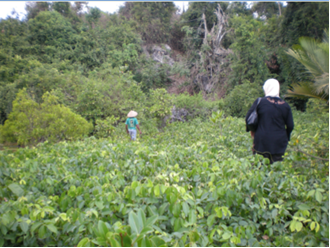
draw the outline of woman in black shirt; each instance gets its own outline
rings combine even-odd
[[[280,88],[279,83],[276,79],[268,79],[263,86],[265,97],[261,98],[259,106],[256,99],[246,116],[246,119],[257,106],[258,121],[258,127],[254,134],[251,130],[251,137],[254,138],[253,145],[253,154],[258,153],[269,159],[271,163],[278,161],[282,161],[288,142],[290,139],[290,135],[294,127],[292,114],[290,106],[283,100],[279,96],[279,92]],[[249,131],[246,125],[246,131]]]

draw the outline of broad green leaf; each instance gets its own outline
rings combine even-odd
[[[1,219],[3,225],[6,225],[12,222],[13,220],[9,213],[5,213],[5,215],[4,213]]]
[[[23,232],[26,233],[27,233],[29,226],[29,224],[24,221],[23,220],[20,224],[20,226]]]
[[[138,221],[140,229],[139,229],[141,232],[142,228],[144,228],[146,225],[146,219],[145,214],[142,209],[139,209],[137,213]]]
[[[239,244],[241,242],[240,238],[236,237],[237,236],[232,236],[230,240],[231,242],[235,244]]]
[[[123,246],[126,247],[131,247],[132,246],[132,242],[131,238],[127,235],[126,234],[123,238]]]
[[[297,222],[295,226],[295,227],[297,231],[297,232],[301,231],[301,230],[303,226],[301,222]]]
[[[90,247],[90,240],[88,238],[84,238],[78,243],[77,247]]]
[[[98,230],[101,237],[105,237],[108,231],[108,229],[104,222],[99,220],[98,223]]]
[[[43,224],[39,222],[37,222],[33,224],[30,230],[31,234],[40,226]]]
[[[180,219],[178,218],[176,219],[175,219],[174,223],[174,227],[173,228],[176,233],[181,227]]]
[[[56,233],[57,233],[57,228],[52,224],[48,224],[47,227],[51,232]]]
[[[152,246],[155,247],[164,247],[166,244],[164,240],[156,236],[153,237],[149,240],[152,242]]]
[[[308,199],[311,195],[312,197],[315,193],[315,190],[312,190],[308,192],[307,197]]]
[[[164,194],[166,190],[167,187],[164,185],[160,185],[162,195],[163,194]]]
[[[273,219],[275,219],[276,215],[277,217],[278,211],[276,208],[272,210],[271,214]]]
[[[154,193],[156,197],[160,196],[160,189],[159,185],[156,185],[154,188]]]
[[[204,211],[201,207],[197,207],[197,209],[201,216],[204,217]]]
[[[95,204],[101,211],[104,207],[103,202],[101,201],[96,201]]]
[[[143,228],[140,234],[138,235],[143,236],[149,233],[153,232],[153,228],[152,227],[148,227],[148,226],[144,228]]]
[[[152,225],[157,221],[158,217],[159,216],[156,215],[149,217],[147,220],[145,225],[147,226],[151,226]]]
[[[187,203],[186,202],[182,202],[182,209],[186,217],[187,215],[188,217],[189,211],[189,207]]]
[[[290,224],[290,228],[291,232],[294,232],[296,228],[296,225],[297,221],[296,220],[292,220]]]
[[[315,229],[315,222],[311,222],[310,229],[313,230]]]
[[[24,191],[17,183],[13,183],[9,185],[8,184],[8,188],[17,196],[20,197],[24,195]]]
[[[129,223],[130,228],[131,226],[131,232],[134,234],[138,235],[140,233],[139,231],[141,227],[139,225],[139,221],[137,216],[132,210],[129,215],[128,221]]]
[[[189,223],[194,224],[195,224],[197,220],[195,210],[191,209],[189,212]]]
[[[322,193],[320,191],[316,190],[315,197],[316,200],[320,203],[322,203]]]
[[[311,209],[307,204],[301,203],[303,204],[299,204],[298,207],[300,210],[310,210]]]
[[[196,232],[198,231],[193,231],[189,232],[189,237],[191,242],[197,242],[198,241],[200,237],[198,233]]]
[[[38,237],[39,239],[43,239],[45,237],[46,233],[46,227],[45,226],[41,226],[38,231]]]
[[[222,208],[221,210],[218,206],[217,208],[216,206],[215,211],[217,213],[217,217],[222,218],[223,213],[222,212]]]
[[[173,212],[172,212],[175,217],[178,218],[180,216],[181,210],[181,205],[179,204],[174,204],[173,208]]]
[[[232,235],[231,233],[227,232],[226,232],[222,235],[222,239],[226,240],[230,238]]]
[[[1,233],[4,235],[6,235],[8,231],[6,227],[4,225],[0,225]]]
[[[139,246],[142,247],[152,247],[152,242],[148,239],[150,238],[144,237],[140,242]]]
[[[316,224],[316,228],[315,229],[316,233],[319,231],[320,227],[320,226],[317,222]]]
[[[116,241],[118,240],[114,238],[116,237],[111,237],[110,239],[110,243],[112,247],[121,247],[121,243],[120,245],[119,241]]]
[[[212,215],[210,215],[207,219],[207,223],[208,227],[211,227],[213,224],[215,220],[216,215],[214,214]]]

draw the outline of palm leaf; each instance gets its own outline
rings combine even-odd
[[[289,49],[286,53],[295,58],[306,67],[307,71],[311,73],[314,76],[320,76],[325,72],[329,72],[329,53],[325,53],[327,52],[318,45],[315,40],[307,37],[303,37],[299,39],[300,45],[293,46],[293,49]]]
[[[328,30],[325,30],[322,44],[318,42],[315,39],[306,37],[301,37],[299,40],[299,45],[296,45],[287,51],[287,55],[288,54],[298,60],[302,64],[303,64],[308,72],[312,74],[314,78],[313,82],[301,82],[297,84],[293,84],[291,90],[288,90],[286,97],[312,98],[310,97],[326,100],[328,101],[329,93],[329,34]]]
[[[321,93],[323,92],[327,94],[328,96],[329,92],[329,73],[325,73],[318,77],[316,78],[315,83],[315,87],[316,93],[320,94]]]
[[[316,89],[314,84],[310,82],[300,82],[299,84],[297,83],[291,85],[292,89],[287,91],[287,94],[285,95],[286,99],[287,97],[304,98],[315,98],[323,100],[328,101],[328,99],[329,95],[323,92],[321,93],[317,93]]]

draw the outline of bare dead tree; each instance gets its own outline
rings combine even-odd
[[[227,31],[226,27],[228,23],[228,19],[226,15],[223,11],[220,5],[219,3],[217,9],[214,13],[217,17],[217,25],[213,24],[211,31],[208,31],[205,15],[204,12],[202,18],[204,22],[204,28],[205,30],[203,43],[208,45],[208,41],[207,38],[210,33],[211,37],[211,40],[214,45],[214,48],[220,48],[222,40],[227,32]]]
[[[195,66],[191,72],[194,82],[202,91],[204,95],[212,92],[216,88],[215,86],[219,83],[221,75],[220,75],[223,70],[221,67],[221,63],[219,63],[219,56],[225,57],[229,52],[222,47],[222,42],[227,32],[228,32],[227,27],[228,19],[221,7],[218,3],[218,8],[214,13],[217,17],[217,24],[214,24],[210,32],[207,27],[206,17],[204,13],[202,16],[203,23],[202,21],[200,28],[204,27],[203,49],[198,52],[200,59],[199,63],[196,63]]]
[[[281,16],[281,6],[280,2],[277,2],[279,9],[279,16]]]

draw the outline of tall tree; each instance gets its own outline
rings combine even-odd
[[[171,21],[172,16],[175,12],[176,8],[173,2],[126,2],[125,7],[120,9],[120,13],[125,16],[129,19],[133,19],[137,23],[136,27],[138,32],[140,33],[143,40],[148,43],[167,43],[170,37]]]
[[[71,6],[70,2],[53,2],[52,5],[52,9],[53,9],[61,14],[66,17],[69,16],[70,12],[70,6]]]
[[[268,58],[269,49],[267,49],[266,44],[263,42],[261,33],[263,22],[255,19],[251,16],[239,16],[231,18],[232,26],[234,30],[234,42],[230,47],[233,51],[233,59],[231,65],[232,71],[229,76],[229,81],[231,85],[236,85],[246,83],[253,83],[262,84],[270,75],[270,73],[265,62]]]
[[[281,3],[277,2],[254,2],[254,3],[251,9],[253,13],[254,12],[258,12],[257,13],[259,17],[265,16],[268,20],[273,15],[281,15]]]
[[[50,8],[51,4],[48,2],[27,2],[25,6],[25,9],[27,13],[27,20],[35,18],[38,14],[40,12],[44,11],[48,11]]]
[[[278,33],[278,37],[282,43],[291,46],[297,44],[299,37],[304,36],[319,39],[322,37],[323,31],[325,29],[329,29],[329,3],[325,2],[288,2],[281,25],[281,27]]]
[[[200,49],[200,47],[203,43],[203,38],[204,40],[206,30],[211,30],[214,25],[217,24],[217,15],[215,15],[217,8],[217,2],[190,2],[188,10],[182,15],[182,21],[184,24],[183,28],[186,32],[189,37],[187,37],[186,42],[189,47],[188,49]],[[221,11],[225,13],[227,8],[229,3],[223,2],[221,5]]]

